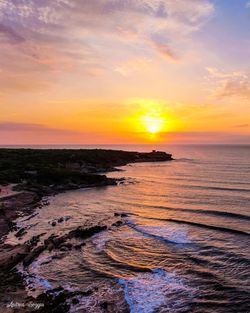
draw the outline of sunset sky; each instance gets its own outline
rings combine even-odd
[[[81,144],[176,143],[250,143],[250,1],[242,0],[55,0],[0,0],[0,144]]]

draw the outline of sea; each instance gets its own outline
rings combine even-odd
[[[79,226],[98,222],[113,221],[115,213],[123,213],[122,224],[118,227],[111,227],[89,238],[85,246],[77,250],[44,252],[27,268],[18,267],[26,278],[27,289],[32,296],[48,290],[52,290],[60,286],[69,290],[87,290],[95,287],[95,292],[89,296],[81,296],[79,303],[71,306],[71,312],[106,312],[99,304],[103,301],[118,301],[123,296],[131,313],[182,313],[186,312],[201,313],[250,313],[250,145],[119,145],[115,146],[57,146],[57,148],[108,148],[135,151],[150,151],[154,149],[168,152],[173,155],[174,161],[130,164],[120,167],[121,171],[108,173],[108,177],[124,177],[125,181],[117,186],[81,189],[62,193],[48,199],[49,204],[37,209],[30,217],[20,217],[17,221],[18,227],[27,227],[27,232],[20,241],[15,237],[15,233],[10,233],[6,241],[14,245],[28,240],[44,232],[42,239],[46,239],[52,234],[60,236]],[[65,219],[53,227],[51,223],[61,217]],[[40,148],[52,148],[49,146],[40,146]],[[118,305],[115,312],[121,312]]]

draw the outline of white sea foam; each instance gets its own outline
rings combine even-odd
[[[152,226],[154,225],[144,225],[134,221],[132,217],[129,221],[129,224],[136,230],[146,235],[157,237],[160,239],[172,242],[178,244],[185,244],[190,243],[192,242],[188,236],[187,229],[186,227],[182,225],[181,227],[168,225],[159,224]]]
[[[112,231],[103,231],[105,232],[101,232],[93,236],[92,241],[96,247],[97,251],[99,251],[99,252],[104,250],[107,244],[112,238]]]
[[[126,300],[130,308],[130,313],[152,313],[159,308],[164,307],[164,312],[176,313],[185,308],[187,309],[192,299],[193,290],[188,286],[184,280],[177,276],[160,269],[156,269],[149,273],[144,273],[128,279],[120,279],[119,283],[123,286]]]

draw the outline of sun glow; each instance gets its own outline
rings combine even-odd
[[[156,116],[146,115],[147,116],[142,116],[141,120],[144,127],[149,133],[154,134],[158,133],[162,131],[166,122],[164,118],[160,116]]]
[[[127,100],[126,104],[130,104],[134,109],[134,114],[128,117],[125,121],[126,129],[130,129],[136,138],[141,141],[146,142],[162,142],[167,140],[169,142],[171,139],[173,132],[179,131],[181,124],[172,114],[170,105],[164,101],[159,99],[145,99],[136,98]]]

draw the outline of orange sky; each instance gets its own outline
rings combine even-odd
[[[196,0],[180,0],[172,1],[148,0],[123,2],[119,1],[99,0],[71,1],[63,0],[31,2],[5,0],[0,3],[0,111],[0,144],[87,144],[164,143],[250,143],[250,67],[249,63],[250,47],[250,2],[241,0],[224,1]]]

